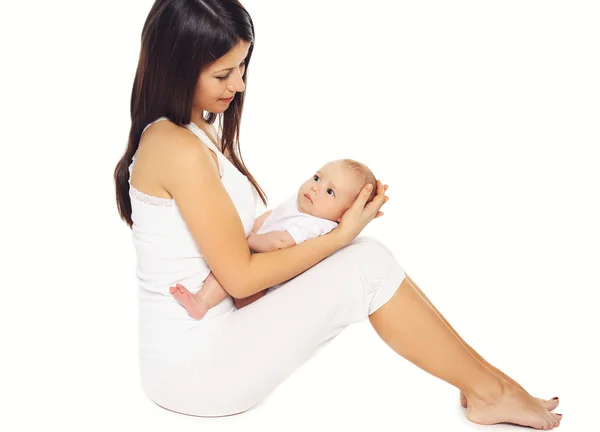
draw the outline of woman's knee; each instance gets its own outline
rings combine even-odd
[[[351,259],[347,261],[347,265],[356,265],[360,271],[365,296],[366,296],[363,313],[370,315],[389,300],[395,292],[406,275],[403,268],[396,259],[393,253],[380,241],[374,237],[366,236],[358,237],[347,246]]]
[[[369,260],[382,261],[388,264],[392,263],[392,262],[398,265],[397,261],[395,257],[388,247],[385,246],[381,241],[374,237],[370,236],[359,236],[352,241],[346,248],[351,249],[353,253],[361,257],[367,256]]]

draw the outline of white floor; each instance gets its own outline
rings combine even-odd
[[[98,401],[102,405],[89,408],[89,415],[85,416],[90,425],[124,427],[139,430],[156,431],[250,430],[358,430],[407,431],[515,431],[524,429],[510,425],[481,426],[469,422],[465,416],[465,410],[459,405],[458,390],[424,372],[391,351],[366,322],[348,328],[335,340],[308,363],[298,370],[265,401],[251,410],[238,415],[220,418],[201,418],[183,415],[163,409],[146,398],[136,387],[133,379],[128,380],[112,401]],[[549,398],[555,395],[548,393],[551,389],[560,390],[563,401],[559,411],[566,415],[560,430],[583,431],[599,430],[586,426],[582,418],[576,418],[576,400],[581,401],[580,395],[574,392],[567,375],[557,377],[550,384],[543,378],[553,367],[544,365],[532,369],[524,388],[539,389],[539,395]],[[522,360],[516,355],[511,369],[518,371]],[[538,353],[537,357],[541,359],[549,357]]]
[[[256,39],[241,129],[243,158],[274,206],[325,160],[349,157],[366,162],[389,187],[384,217],[369,225],[363,233],[383,240],[402,265],[456,329],[482,355],[539,397],[561,396],[562,431],[598,432],[599,393],[600,217],[598,154],[600,106],[599,1],[589,1],[320,1],[242,0],[256,25]],[[515,425],[479,426],[467,421],[455,388],[421,370],[391,351],[366,322],[350,327],[284,382],[266,401],[245,414],[208,420],[169,412],[149,401],[139,389],[137,354],[137,284],[131,232],[118,217],[112,179],[115,164],[122,156],[130,125],[129,106],[143,23],[153,1],[0,1],[0,6],[0,76],[2,220],[0,227],[0,432],[48,430],[72,431],[193,432],[233,430],[504,431],[527,431]],[[276,164],[271,156],[284,155]]]

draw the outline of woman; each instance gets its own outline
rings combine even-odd
[[[559,401],[535,399],[503,373],[488,363],[464,342],[379,241],[358,235],[373,218],[381,217],[387,186],[377,182],[377,196],[365,206],[370,190],[364,189],[333,231],[290,248],[269,253],[251,254],[246,241],[253,228],[258,194],[266,206],[266,196],[243,163],[237,140],[255,31],[249,13],[235,0],[156,0],[143,27],[141,52],[131,98],[132,123],[127,150],[115,168],[117,204],[121,217],[133,230],[139,284],[140,366],[143,389],[154,402],[170,410],[198,416],[222,416],[242,412],[259,403],[283,381],[348,326],[368,317],[376,332],[392,349],[424,370],[461,389],[461,401],[471,421],[481,424],[508,422],[545,430],[558,426],[562,416],[551,412]],[[193,320],[168,291],[176,282],[196,290],[211,271],[230,296],[209,311],[202,320]],[[222,117],[220,135],[212,125],[218,114]],[[267,288],[283,282],[283,286],[265,296]]]

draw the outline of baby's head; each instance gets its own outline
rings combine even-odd
[[[312,177],[302,184],[298,192],[298,206],[300,211],[314,216],[338,222],[346,210],[352,206],[363,187],[369,183],[374,186],[367,202],[371,201],[376,194],[376,179],[370,169],[362,163],[349,159],[340,159],[328,163],[315,172]]]

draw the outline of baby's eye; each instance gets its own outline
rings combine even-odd
[[[327,192],[329,193],[330,190],[333,194],[332,196],[336,195],[335,194],[333,190],[332,189],[328,189]]]
[[[320,177],[317,176],[319,175],[314,175],[313,178],[313,180]]]

